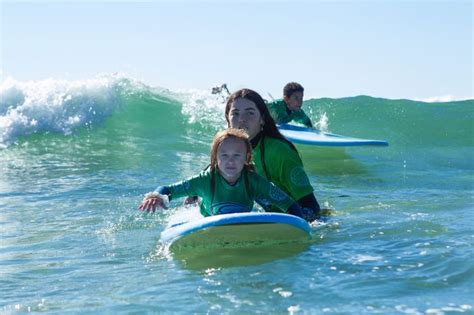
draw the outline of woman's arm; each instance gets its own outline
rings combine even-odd
[[[297,201],[298,203],[301,207],[311,209],[318,218],[320,217],[320,206],[313,193],[311,193],[301,198]]]
[[[300,207],[295,201],[295,203],[291,205],[288,209],[288,213],[296,216],[300,217],[309,222],[311,222],[319,218],[312,209],[306,208],[304,208]]]

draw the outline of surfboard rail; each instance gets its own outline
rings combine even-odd
[[[283,135],[289,140],[294,143],[309,145],[326,146],[389,146],[388,142],[384,140],[378,140],[348,137],[330,133],[323,132],[319,130],[288,124],[281,124],[277,127]]]
[[[247,212],[249,213],[235,213],[211,216],[188,222],[172,226],[164,230],[161,234],[161,242],[165,244],[174,244],[186,237],[193,236],[200,242],[205,243],[207,237],[215,231],[220,236],[225,238],[225,242],[239,242],[252,241],[252,235],[255,235],[255,239],[261,238],[264,240],[281,242],[287,238],[290,242],[292,237],[295,239],[310,239],[311,226],[304,220],[296,216],[280,213]],[[251,231],[250,235],[245,235],[239,234],[246,231]],[[213,242],[213,239],[209,239],[208,242]],[[294,231],[293,233],[288,231]]]

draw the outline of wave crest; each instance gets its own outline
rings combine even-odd
[[[20,82],[8,77],[0,86],[0,147],[5,147],[16,141],[19,136],[29,135],[39,132],[59,132],[67,135],[74,129],[80,126],[87,126],[101,121],[106,117],[112,114],[122,104],[121,100],[123,95],[130,91],[130,87],[134,82],[120,75],[106,75],[91,79],[74,81],[70,81],[50,79],[35,81]]]

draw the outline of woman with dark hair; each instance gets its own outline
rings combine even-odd
[[[298,202],[301,207],[312,209],[317,217],[319,215],[320,207],[313,193],[313,188],[310,183],[307,175],[303,168],[302,161],[295,146],[290,142],[280,133],[261,96],[255,91],[248,89],[242,89],[231,94],[227,101],[225,112],[225,116],[229,127],[243,129],[247,132],[252,146],[255,166],[257,173],[265,177],[285,192],[291,197]],[[262,199],[258,202],[266,209],[270,207]]]

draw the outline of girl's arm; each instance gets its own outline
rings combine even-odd
[[[170,200],[189,195],[201,195],[201,190],[204,185],[208,182],[208,173],[203,172],[186,180],[167,186],[162,186],[158,187],[155,191],[146,194],[142,202],[137,209],[148,211],[155,211],[157,207],[167,209]]]

